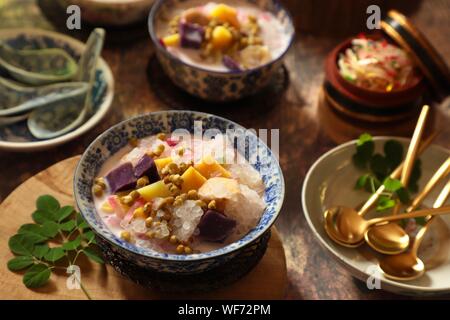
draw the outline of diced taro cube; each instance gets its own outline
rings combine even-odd
[[[203,238],[204,240],[209,241],[219,242],[225,240],[229,236],[236,225],[236,221],[233,219],[227,217],[223,214],[217,211],[213,210],[208,210],[202,217],[198,225],[199,231],[200,231],[199,236]]]
[[[132,164],[129,162],[125,162],[127,163],[122,164],[109,172],[105,178],[108,183],[112,193],[132,188],[136,185],[137,180],[134,174],[134,170]]]
[[[140,160],[139,160],[134,168],[134,174],[136,178],[139,178],[145,175],[149,178],[149,182],[152,183],[159,181],[160,179],[158,172],[157,167],[153,159],[153,158],[146,154],[145,155],[144,154]]]
[[[205,32],[203,27],[195,24],[185,23],[181,23],[179,29],[180,35],[180,39],[181,47],[187,48],[200,49],[201,45],[203,41]]]

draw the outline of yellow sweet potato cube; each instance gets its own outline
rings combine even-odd
[[[207,180],[206,178],[193,167],[189,167],[183,174],[182,176],[181,176],[183,180],[182,187],[182,192],[185,193],[189,191],[190,190],[198,190]]]
[[[213,157],[209,156],[207,156],[199,163],[194,166],[197,171],[201,173],[204,177],[208,178],[217,177],[231,178],[231,174],[216,161]]]
[[[150,201],[155,198],[160,197],[167,197],[171,195],[171,194],[166,184],[161,180],[159,181],[144,187],[137,190],[142,197],[147,201]]]
[[[163,41],[164,45],[169,47],[172,46],[177,46],[180,42],[180,35],[178,34],[174,34],[172,35],[167,36],[163,38],[162,39],[162,43]]]
[[[223,50],[229,48],[233,41],[233,36],[231,32],[226,28],[222,26],[218,26],[213,29],[212,34],[212,44],[215,49],[219,50]]]
[[[170,157],[165,157],[167,158],[162,158],[154,160],[155,164],[157,167],[158,171],[160,171],[168,164],[172,162],[172,158]]]
[[[237,16],[237,10],[234,8],[225,4],[219,4],[213,8],[210,13],[210,17],[218,20],[222,22],[227,22],[237,28],[239,28],[239,22]]]

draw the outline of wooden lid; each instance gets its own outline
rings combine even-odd
[[[390,10],[385,18],[381,22],[381,27],[383,31],[404,49],[409,52],[433,88],[436,94],[438,99],[442,99],[450,94],[450,71],[445,62],[436,50],[421,32],[402,14],[395,10]]]

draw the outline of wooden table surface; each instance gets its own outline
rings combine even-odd
[[[272,89],[265,93],[233,104],[219,105],[208,104],[188,96],[172,86],[167,78],[162,74],[154,56],[154,50],[148,36],[146,24],[131,27],[125,30],[109,29],[103,56],[111,67],[116,81],[116,91],[112,110],[94,130],[71,142],[50,151],[27,154],[0,152],[0,200],[4,199],[13,189],[26,179],[60,160],[82,153],[86,146],[99,134],[117,122],[138,114],[160,110],[184,108],[204,111],[224,116],[249,128],[280,128],[280,162],[286,181],[286,198],[280,217],[276,224],[283,240],[288,266],[288,299],[394,299],[400,297],[381,290],[368,291],[364,284],[354,279],[331,259],[314,238],[303,215],[300,198],[302,183],[308,169],[317,158],[336,144],[324,131],[325,123],[319,120],[319,90],[323,80],[323,60],[328,51],[346,36],[362,31],[350,26],[345,31],[339,30],[339,35],[323,30],[298,31],[295,43],[286,58],[287,79],[280,77]],[[0,28],[15,27],[36,27],[56,30],[86,40],[90,27],[84,24],[82,32],[69,32],[64,26],[65,13],[56,7],[54,0],[0,0]],[[450,43],[447,38],[450,31],[450,1],[435,0],[431,1],[411,1],[415,4],[408,14],[416,25],[423,31],[450,65]],[[450,148],[450,110],[441,108],[438,112],[443,132],[435,142]],[[301,19],[301,13],[295,10],[295,1],[286,0],[297,19]],[[321,20],[321,14],[315,10],[316,18]],[[365,11],[360,11],[361,18],[366,19]],[[339,10],[339,6],[333,5],[330,10]],[[335,5],[337,1],[326,0]]]

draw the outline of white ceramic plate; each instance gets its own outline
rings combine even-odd
[[[26,124],[19,124],[5,128],[0,128],[0,150],[24,152],[37,151],[52,148],[72,140],[93,128],[106,114],[110,108],[114,94],[114,81],[112,73],[106,62],[100,58],[97,68],[97,74],[102,84],[106,85],[105,91],[97,101],[94,108],[95,112],[85,123],[76,129],[64,135],[52,139],[44,140],[38,140],[33,138],[26,128]],[[68,36],[58,33],[44,30],[28,29],[5,29],[0,31],[0,40],[11,41],[16,41],[19,43],[34,41],[49,43],[54,46],[62,47],[67,50],[74,56],[78,56],[83,52],[85,45],[81,42]]]
[[[323,225],[323,213],[325,209],[334,205],[343,205],[355,207],[367,200],[369,194],[363,191],[353,189],[358,176],[362,174],[351,162],[351,158],[355,151],[356,141],[351,141],[335,148],[326,153],[316,161],[307,174],[303,185],[302,196],[303,209],[307,222],[321,245],[330,253],[332,257],[355,277],[365,282],[369,279],[370,284],[376,284],[374,277],[378,279],[382,289],[400,294],[423,296],[428,295],[450,293],[450,262],[448,258],[432,269],[428,270],[424,276],[416,280],[405,282],[395,281],[385,278],[379,271],[375,258],[365,255],[371,252],[367,245],[357,250],[343,247],[333,242],[326,234]],[[420,157],[422,164],[422,176],[419,182],[421,188],[450,154],[450,150],[432,144]],[[450,216],[446,215],[433,223],[433,228],[426,236],[435,235],[436,227],[445,234],[445,239],[450,242]],[[409,139],[393,137],[375,137],[376,151],[381,152],[385,141],[389,139],[396,139],[404,145],[404,153],[409,143]],[[438,248],[441,254],[450,254],[450,248],[442,246],[447,241],[438,241],[432,249],[422,250],[423,257],[435,254],[434,250]],[[445,182],[441,182],[424,202],[424,206],[431,206]],[[432,239],[430,237],[423,242],[422,247],[426,247],[426,242]],[[366,218],[374,216],[376,212],[371,212]]]

